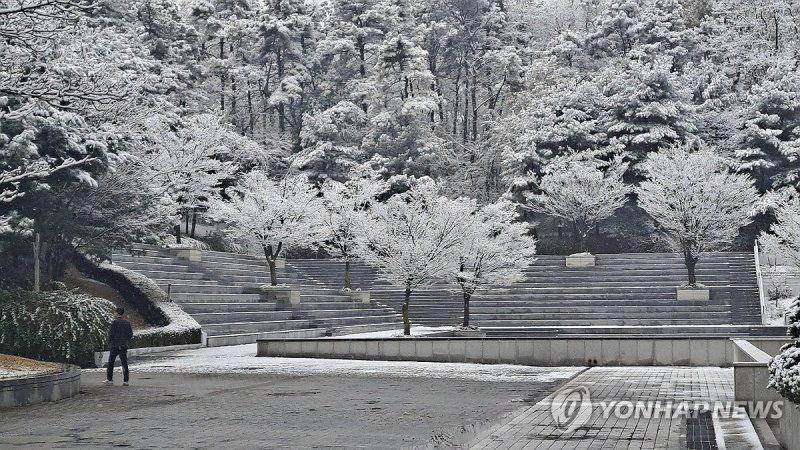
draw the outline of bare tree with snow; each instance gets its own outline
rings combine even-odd
[[[222,181],[232,177],[236,169],[236,155],[256,145],[232,130],[211,114],[202,114],[187,118],[177,125],[171,123],[163,117],[155,117],[146,121],[143,137],[144,144],[150,146],[149,154],[139,155],[141,162],[149,168],[148,178],[168,195],[185,220],[185,232],[193,238],[197,210],[205,207],[209,199],[216,196]]]
[[[695,267],[703,252],[728,248],[741,228],[753,221],[751,216],[758,201],[758,195],[751,178],[744,174],[730,173],[728,161],[706,147],[694,152],[689,145],[672,147],[650,155],[642,166],[648,179],[640,184],[637,190],[639,204],[661,227],[667,237],[667,241],[673,249],[683,254],[688,273],[688,285],[696,285]]]
[[[358,228],[359,242],[356,252],[363,260],[379,269],[381,278],[404,289],[405,293],[402,311],[405,335],[410,335],[410,325],[409,311],[411,294],[417,287],[447,278],[455,269],[458,262],[458,253],[465,231],[465,220],[473,211],[473,204],[464,200],[451,200],[440,195],[434,182],[423,182],[410,191],[393,196],[386,203],[374,205],[365,220],[360,223]]]
[[[624,205],[631,188],[623,182],[623,176],[628,166],[619,156],[608,162],[597,158],[595,152],[587,151],[553,159],[544,169],[544,174],[539,181],[537,186],[540,193],[526,195],[527,202],[525,206],[531,210],[565,220],[571,224],[579,253],[587,251],[586,238],[593,227],[600,221],[612,216],[617,209]]]
[[[466,217],[466,231],[458,248],[458,264],[453,276],[461,288],[463,296],[463,327],[470,326],[470,299],[480,287],[509,283],[519,280],[522,276],[522,269],[532,263],[535,252],[535,240],[528,235],[527,223],[515,221],[517,214],[512,203],[502,200],[497,203],[486,205]]]
[[[322,187],[324,210],[321,216],[322,228],[327,234],[319,245],[332,256],[345,262],[344,281],[344,289],[351,289],[350,267],[352,261],[356,256],[356,248],[359,237],[358,232],[359,222],[363,221],[366,209],[375,202],[375,197],[387,189],[386,184],[369,178],[361,177],[342,183],[332,180],[327,180]]]
[[[788,263],[800,268],[800,198],[796,197],[780,199],[774,209],[775,221],[771,226],[769,232],[762,233],[758,240],[765,252],[778,256]]]
[[[312,245],[324,231],[320,228],[322,208],[317,189],[309,183],[305,175],[297,175],[277,181],[271,180],[265,172],[255,170],[244,175],[227,201],[216,198],[210,202],[208,214],[211,218],[227,225],[227,232],[233,239],[240,239],[258,247],[263,251],[269,268],[271,285],[277,285],[277,274],[276,261],[285,249]]]

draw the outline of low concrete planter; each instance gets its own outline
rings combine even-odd
[[[676,288],[677,300],[680,301],[709,301],[710,297],[710,290],[706,288],[699,288],[680,287]]]
[[[80,381],[81,371],[77,366],[65,365],[63,372],[43,375],[26,378],[18,378],[7,380],[0,380],[0,408],[7,408],[37,403],[55,401],[72,397],[78,394],[80,390]]]
[[[734,346],[732,340],[722,337],[594,337],[530,338],[413,337],[373,338],[300,339],[266,339],[258,340],[257,356],[376,360],[393,361],[459,362],[493,364],[516,364],[536,366],[660,366],[729,367],[734,359]]]
[[[588,254],[577,254],[566,256],[566,267],[592,267],[596,265],[596,256]]]
[[[365,303],[367,304],[371,302],[371,296],[369,291],[344,291],[344,295],[348,295],[351,301],[359,303]]]
[[[279,286],[263,285],[258,290],[261,302],[274,302],[282,305],[291,306],[296,306],[300,304],[300,290],[287,286]]]
[[[184,259],[190,261],[202,261],[202,255],[201,250],[192,248],[187,248],[183,249],[179,248],[177,249],[173,249],[174,254],[179,258]]]

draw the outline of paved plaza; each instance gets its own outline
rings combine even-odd
[[[96,447],[172,448],[177,447],[224,448],[405,448],[433,445],[462,446],[480,430],[496,423],[521,405],[538,403],[579,369],[528,368],[520,366],[485,366],[465,364],[401,363],[255,358],[255,345],[189,351],[139,361],[132,366],[132,386],[124,388],[117,373],[116,386],[102,386],[103,374],[100,370],[84,371],[82,395],[70,400],[3,411],[0,423],[0,447],[24,445],[30,448],[91,446]]]
[[[552,413],[555,394],[533,405],[520,408],[507,422],[479,435],[473,447],[479,449],[606,449],[656,449],[719,448],[714,438],[696,447],[687,442],[687,418],[685,414],[675,414],[682,401],[690,407],[702,404],[714,405],[734,401],[733,369],[717,368],[642,367],[596,367],[582,373],[567,383],[560,391],[583,389],[589,394],[593,407],[585,422],[573,430],[558,425]],[[726,448],[756,449],[761,447],[747,418],[721,418],[707,425],[714,427]],[[604,415],[599,402],[629,402],[642,405],[659,404],[667,411],[671,401],[673,413],[656,414],[652,417],[639,417],[615,414]],[[623,408],[618,411],[628,412]]]
[[[733,369],[656,367],[541,368],[524,366],[277,358],[256,358],[254,344],[232,347],[198,349],[139,358],[132,366],[132,387],[104,386],[102,370],[84,370],[82,394],[72,400],[6,410],[0,423],[0,445],[37,448],[85,446],[234,448],[413,448],[439,446],[469,448],[619,448],[630,449],[681,448],[718,448],[711,446],[692,447],[686,438],[693,433],[684,415],[648,418],[603,416],[599,402],[628,401],[723,402],[733,400]],[[695,423],[696,432],[713,441],[715,432],[729,448],[760,448],[748,420],[726,419]],[[561,393],[583,388],[589,393],[594,410],[572,431],[554,422],[553,404],[559,405]]]

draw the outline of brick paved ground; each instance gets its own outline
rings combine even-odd
[[[559,397],[551,396],[532,406],[521,407],[509,421],[479,435],[474,442],[473,448],[484,449],[515,449],[519,448],[552,449],[594,449],[617,448],[629,449],[686,448],[686,418],[665,414],[649,419],[619,418],[612,414],[605,418],[598,403],[613,401],[681,401],[708,402],[733,400],[733,369],[712,368],[635,367],[599,367],[590,369],[574,378],[562,389],[587,388],[594,408],[586,424],[570,432],[565,432],[557,426],[551,413],[552,399]]]
[[[458,445],[523,404],[533,404],[554,390],[563,380],[536,382],[497,382],[456,379],[407,378],[383,374],[377,376],[335,375],[217,374],[132,373],[132,387],[103,386],[101,372],[84,372],[82,394],[76,398],[53,403],[0,411],[0,447],[21,446],[40,448],[89,446],[106,448],[114,446],[141,448],[378,448],[408,448],[434,442],[445,445]]]

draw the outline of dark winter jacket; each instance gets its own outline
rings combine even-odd
[[[133,336],[132,328],[129,322],[123,318],[117,317],[112,321],[109,332],[108,341],[109,348],[127,347]]]

